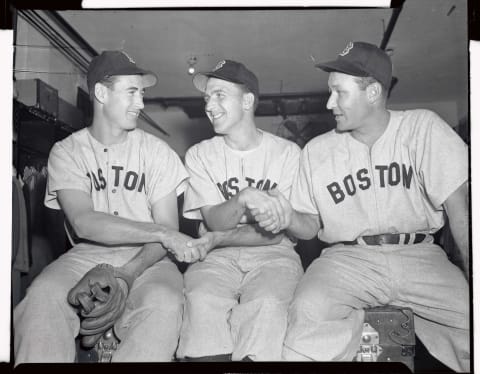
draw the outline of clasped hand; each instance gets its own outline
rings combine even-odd
[[[261,227],[265,230],[276,234],[285,229],[290,225],[293,210],[289,202],[278,189],[272,189],[267,191],[263,191],[252,188],[248,188],[242,191],[243,195],[242,200],[245,206],[258,224]]]
[[[181,262],[192,263],[205,258],[208,252],[212,249],[214,244],[211,236],[208,235],[195,239],[180,232],[171,230],[162,242],[162,244],[168,251],[174,255],[177,260]]]

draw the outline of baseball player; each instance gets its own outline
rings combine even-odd
[[[190,176],[189,184],[185,193],[184,217],[194,219],[200,219],[209,231],[201,234],[210,241],[212,249],[203,261],[190,265],[184,275],[186,304],[177,357],[183,360],[204,361],[247,360],[260,361],[281,359],[282,346],[287,324],[287,309],[299,277],[303,274],[300,260],[290,239],[280,233],[273,235],[260,229],[248,214],[250,207],[254,207],[273,217],[277,216],[266,190],[278,189],[287,197],[298,170],[299,147],[294,143],[257,129],[253,118],[259,94],[257,77],[241,63],[229,59],[218,63],[213,71],[194,75],[194,86],[205,95],[205,110],[217,136],[194,145],[187,151],[185,163]]]
[[[392,61],[384,51],[369,43],[351,41],[335,60],[316,65],[329,73],[328,86],[331,93],[326,107],[335,115],[337,129],[311,140],[302,151],[299,176],[292,189],[291,204],[276,192],[276,196],[286,215],[283,227],[253,211],[260,226],[273,232],[288,226],[287,231],[299,238],[308,239],[317,235],[321,240],[331,244],[310,266],[298,286],[289,313],[289,325],[282,356],[287,360],[352,360],[359,347],[365,308],[389,304],[412,308],[415,314],[415,328],[417,335],[433,356],[455,371],[469,371],[469,290],[467,282],[469,271],[468,152],[467,147],[454,130],[437,115],[427,110],[392,111],[385,108],[392,75]],[[462,254],[465,274],[449,261],[444,250],[433,242],[432,234],[444,226],[446,212],[453,236]]]
[[[178,232],[177,195],[183,191],[188,176],[179,158],[165,142],[136,128],[137,119],[142,108],[145,88],[155,85],[158,79],[153,73],[142,69],[123,51],[106,51],[92,60],[87,75],[88,87],[94,102],[94,113],[92,125],[76,132],[54,145],[49,156],[47,192],[45,198],[46,206],[64,211],[76,234],[83,240],[46,268],[34,281],[23,300],[14,311],[15,364],[26,362],[73,362],[75,358],[75,338],[80,332],[88,345],[93,345],[104,330],[112,326],[122,332],[120,344],[111,361],[170,361],[177,345],[182,318],[183,300],[183,279],[175,264],[166,255],[168,249],[182,260],[190,261],[200,258],[196,244],[200,242]],[[81,310],[82,321],[77,314],[77,305]]]

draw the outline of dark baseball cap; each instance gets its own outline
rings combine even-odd
[[[349,42],[343,51],[338,55],[336,60],[320,63],[315,66],[327,72],[339,72],[355,76],[364,77],[371,76],[381,83],[384,87],[389,88],[392,80],[392,63],[390,58],[386,52],[375,45],[369,43],[356,41],[357,42]]]
[[[153,72],[145,70],[137,66],[135,62],[128,54],[123,51],[113,50],[115,51],[104,51],[99,55],[93,58],[89,66],[87,76],[87,82],[89,91],[91,92],[95,84],[108,76],[129,75],[142,75],[144,87],[154,86],[157,82],[157,77]]]
[[[208,72],[197,73],[193,78],[193,82],[196,88],[201,92],[205,92],[208,79],[212,77],[238,84],[244,84],[258,99],[259,95],[259,84],[256,75],[245,67],[242,63],[230,60],[223,60],[218,63],[212,71]]]

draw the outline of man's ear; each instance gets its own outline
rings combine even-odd
[[[248,109],[253,108],[254,104],[255,98],[254,94],[250,92],[243,94],[243,105],[244,109]]]
[[[106,100],[105,99],[107,92],[107,87],[101,83],[97,82],[94,87],[94,96],[96,100],[102,103]]]
[[[374,82],[367,86],[366,91],[369,102],[372,103],[376,101],[382,97],[382,93],[383,89],[382,85],[378,82]]]

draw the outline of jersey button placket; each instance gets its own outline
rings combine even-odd
[[[115,183],[119,183],[116,177],[115,172],[110,165],[114,166],[118,164],[118,163],[115,159],[115,152],[113,151],[108,153],[109,175],[109,180],[112,181],[113,186],[111,187],[110,192],[108,195],[109,201],[109,205],[112,212],[113,209],[113,215],[118,216],[119,214],[118,210],[114,210],[115,208],[118,204],[116,202],[118,198],[117,190],[118,190],[116,185],[115,184]],[[105,151],[107,151],[107,148],[105,148]]]

